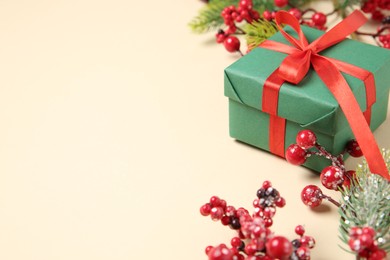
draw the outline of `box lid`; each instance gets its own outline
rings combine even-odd
[[[278,115],[301,125],[329,135],[333,135],[348,125],[339,105],[331,93],[313,69],[311,68],[305,78],[297,85],[284,83],[280,90],[278,108]],[[259,110],[261,110],[263,85],[268,76],[278,67],[287,55],[259,47],[244,56],[225,69],[225,95],[234,100]],[[357,66],[367,70],[374,74],[376,85],[376,96],[377,100],[387,95],[390,85],[390,51],[386,49],[353,40],[348,39],[319,53],[324,56],[334,58]],[[362,110],[366,110],[366,97],[364,83],[358,79],[343,73],[357,100]],[[305,26],[301,27],[309,42],[311,42],[320,36],[324,32]],[[281,34],[277,33],[269,39],[288,44]],[[295,32],[290,27],[285,27],[285,31],[295,36]]]

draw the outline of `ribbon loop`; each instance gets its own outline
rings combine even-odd
[[[297,84],[304,78],[308,71],[310,67],[311,53],[313,53],[309,50],[306,51],[298,52],[290,55],[285,58],[281,64],[279,68],[279,76],[285,80],[294,84]]]

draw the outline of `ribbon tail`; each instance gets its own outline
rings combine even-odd
[[[312,55],[312,63],[315,70],[336,99],[345,115],[360,147],[365,157],[371,172],[380,175],[385,179],[390,180],[390,175],[379,148],[371,131],[352,92],[345,79],[332,62],[329,61],[325,58],[318,55]]]

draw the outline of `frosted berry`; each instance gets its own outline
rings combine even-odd
[[[334,190],[338,190],[339,187],[343,184],[344,180],[344,175],[341,169],[337,167],[333,166],[329,166],[325,168],[322,171],[320,176],[321,182],[326,188]]]
[[[212,220],[217,221],[222,219],[224,213],[222,208],[218,207],[213,207],[211,210],[210,215],[212,219]]]
[[[228,36],[224,41],[224,45],[227,51],[231,52],[235,52],[239,50],[240,46],[240,42],[238,38],[234,36]]]
[[[233,253],[231,249],[227,248],[228,247],[224,244],[220,244],[219,246],[214,247],[208,252],[208,256],[209,260],[231,260],[233,257]]]
[[[324,26],[326,23],[327,19],[326,15],[320,12],[317,12],[313,14],[312,19],[313,23],[317,26]]]
[[[286,6],[288,4],[288,0],[274,0],[274,2],[275,6],[280,7],[280,8]]]
[[[311,207],[312,208],[314,208],[320,205],[322,202],[323,195],[321,190],[318,186],[314,185],[308,185],[302,190],[301,195],[301,199],[304,204]]]
[[[300,247],[296,250],[296,254],[299,260],[310,260],[310,250],[306,247]]]
[[[304,162],[305,164],[307,152],[297,144],[292,144],[287,148],[286,155],[285,155],[288,162],[295,165],[302,165]]]
[[[293,251],[293,249],[292,245],[288,239],[284,237],[280,236],[275,236],[267,241],[266,245],[267,253],[269,256],[282,260],[288,260]]]
[[[353,157],[360,157],[364,154],[363,153],[358,144],[356,140],[352,140],[348,142],[346,146],[347,152]]]
[[[312,148],[316,143],[317,139],[316,136],[313,131],[309,130],[303,130],[298,133],[296,138],[296,142],[301,148],[306,149]]]
[[[303,247],[314,248],[315,246],[315,241],[313,237],[309,236],[304,236],[300,239],[301,247]]]
[[[367,234],[374,238],[376,234],[375,230],[371,227],[363,227],[361,230],[362,234]]]

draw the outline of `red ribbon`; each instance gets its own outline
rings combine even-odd
[[[358,29],[367,20],[361,12],[355,11],[350,15],[326,33],[311,43],[309,44],[300,27],[299,21],[293,16],[287,12],[281,10],[276,14],[275,21],[281,33],[293,46],[268,40],[262,43],[261,47],[288,54],[281,64],[267,79],[264,85],[262,103],[262,110],[271,115],[270,124],[270,151],[280,156],[284,157],[284,149],[285,119],[278,117],[278,97],[280,88],[285,81],[295,84],[298,84],[305,76],[309,70],[311,65],[336,99],[345,115],[369,166],[371,172],[380,175],[390,181],[390,176],[379,148],[369,127],[371,115],[371,107],[376,101],[375,83],[374,78],[372,73],[356,66],[334,59],[322,56],[317,53],[342,41],[350,34]],[[366,90],[366,97],[367,109],[363,115],[353,93],[341,73],[343,72],[360,79],[364,82]],[[298,34],[298,39],[285,32],[280,24],[286,24],[291,26],[294,31]]]

